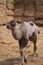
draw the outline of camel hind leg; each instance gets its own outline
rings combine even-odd
[[[37,48],[37,35],[34,34],[36,33],[34,33],[32,41],[33,41],[34,47],[34,58],[32,59],[36,60],[35,59]]]
[[[19,40],[20,52],[22,63],[22,65],[25,64],[23,63],[27,61],[24,55],[23,50],[27,44],[28,43],[28,39],[27,41],[24,37]]]

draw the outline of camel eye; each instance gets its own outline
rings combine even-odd
[[[13,27],[17,24],[14,23],[12,23],[11,26]]]

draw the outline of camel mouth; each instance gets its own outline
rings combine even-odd
[[[5,28],[10,29],[10,26],[8,25],[5,26],[7,27]]]

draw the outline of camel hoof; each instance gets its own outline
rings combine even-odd
[[[26,57],[24,60],[25,64],[27,61]]]

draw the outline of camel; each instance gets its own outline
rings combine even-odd
[[[14,20],[10,21],[9,24],[8,22],[6,26],[8,30],[11,30],[12,34],[12,35],[16,41],[17,39],[19,43],[20,52],[22,65],[24,65],[24,62],[28,61],[27,60],[24,55],[23,51],[26,46],[28,42],[28,41],[32,41],[34,45],[34,56],[36,54],[37,46],[36,47],[37,40],[37,36],[39,33],[40,32],[38,27],[35,23],[31,21],[27,22],[22,22],[20,26],[21,27],[17,27],[17,25],[16,21],[12,21]]]

